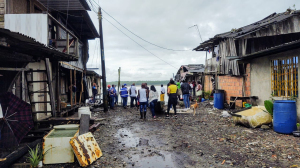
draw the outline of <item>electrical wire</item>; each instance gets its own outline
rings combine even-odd
[[[114,20],[125,29],[135,36],[144,41],[145,42],[146,42],[152,45],[162,49],[173,51],[190,51],[193,49],[183,50],[179,50],[171,49],[157,45],[144,39],[133,32],[124,26],[112,16],[102,8],[101,8],[104,12]],[[94,0],[93,0],[96,4],[97,5],[100,7],[100,5]],[[94,12],[98,13],[95,11],[94,11]]]
[[[143,48],[143,49],[147,51],[152,55],[156,57],[167,64],[175,68],[175,69],[179,69],[178,68],[172,65],[166,61],[157,56],[153,53],[147,49],[137,42],[130,37],[117,27],[105,18],[101,17],[104,19],[117,29],[123,34],[133,41],[138,45]]]

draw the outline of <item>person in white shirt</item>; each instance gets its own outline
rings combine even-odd
[[[155,85],[151,85],[149,95],[149,99],[150,109],[152,113],[152,117],[155,118],[156,118],[155,113],[155,108],[158,98],[158,92],[157,92],[155,87],[153,86]]]
[[[160,101],[164,101],[165,89],[163,86],[163,84],[161,84],[161,88]]]
[[[136,96],[137,94],[135,83],[133,83],[130,88],[129,91],[130,99],[130,101],[131,99],[130,104],[131,109],[133,107],[137,107],[137,100]],[[133,103],[135,100],[135,105],[133,105]]]
[[[188,84],[190,85],[191,89],[189,91],[190,94],[189,95],[191,101],[193,90],[193,86],[192,82],[189,81]]]
[[[149,95],[149,94],[146,89],[145,86],[147,86],[143,83],[141,87],[142,88],[138,90],[138,94],[140,106],[140,111],[141,119],[146,119],[147,103],[147,98]]]

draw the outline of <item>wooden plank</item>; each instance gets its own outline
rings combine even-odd
[[[70,90],[70,99],[71,109],[73,106],[73,102],[72,97],[73,93],[72,88],[73,83],[72,80],[72,71],[70,68],[70,84],[71,86],[69,90]]]
[[[28,71],[31,69],[25,68],[10,68],[4,67],[0,67],[0,70],[3,71]]]
[[[22,100],[25,101],[26,101],[25,98],[26,100],[25,95],[26,95],[25,82],[25,74],[23,70],[21,75],[22,77],[21,81],[22,85]]]
[[[74,81],[76,88],[75,94],[74,103],[76,105],[77,96],[77,92],[76,79],[76,70],[74,70]]]
[[[56,76],[56,92],[57,108],[57,112],[60,112],[61,110],[61,88],[60,83],[61,85],[60,76],[60,67],[59,62],[55,62],[56,68],[55,66]]]
[[[93,133],[94,132],[95,132],[97,128],[101,125],[100,123],[96,123],[94,124],[89,127],[89,131]]]
[[[66,49],[68,55],[69,53],[69,33],[66,33]]]
[[[14,163],[20,158],[28,152],[30,146],[30,148],[35,148],[36,145],[42,142],[42,139],[37,139],[39,140],[36,140],[16,150],[7,156],[1,161],[0,162],[0,167],[8,167]]]
[[[45,60],[45,64],[47,73],[47,77],[49,90],[50,96],[50,100],[51,104],[50,102],[52,114],[53,118],[54,117],[56,116],[56,112],[55,105],[54,95],[52,83],[52,79],[50,73],[50,63],[49,58],[46,58]]]
[[[90,115],[86,114],[82,114],[80,118],[80,124],[79,135],[85,134],[85,133],[89,132],[89,127]]]
[[[81,99],[83,91],[83,74],[82,72],[81,81],[81,89],[80,94],[79,103],[81,103]]]

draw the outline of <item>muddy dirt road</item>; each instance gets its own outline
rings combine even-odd
[[[281,167],[300,166],[300,155],[299,157],[300,143],[299,138],[288,135],[277,134],[270,129],[251,129],[241,126],[237,126],[233,123],[231,118],[222,118],[220,110],[213,110],[211,106],[203,107],[203,104],[197,111],[196,115],[188,114],[179,114],[177,119],[174,118],[166,119],[161,115],[156,119],[152,119],[150,110],[148,109],[146,121],[139,119],[139,112],[135,109],[124,109],[119,107],[115,110],[111,110],[107,113],[101,112],[94,112],[94,116],[98,118],[107,118],[100,122],[102,124],[94,134],[103,152],[103,156],[89,167],[123,167],[160,168],[209,167]]]

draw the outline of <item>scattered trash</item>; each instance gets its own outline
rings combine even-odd
[[[214,103],[212,102],[210,102],[210,105],[214,105]]]
[[[256,128],[261,126],[262,125],[266,125],[272,122],[272,117],[269,113],[263,112],[266,110],[264,106],[256,106],[258,107],[253,107],[250,109],[245,110],[234,114],[237,114],[234,116],[233,117],[234,122],[237,123],[242,124],[249,127]]]
[[[300,137],[300,131],[293,131],[293,136],[296,137]]]
[[[223,111],[222,113],[222,117],[231,117],[231,115],[227,112],[229,111]]]

